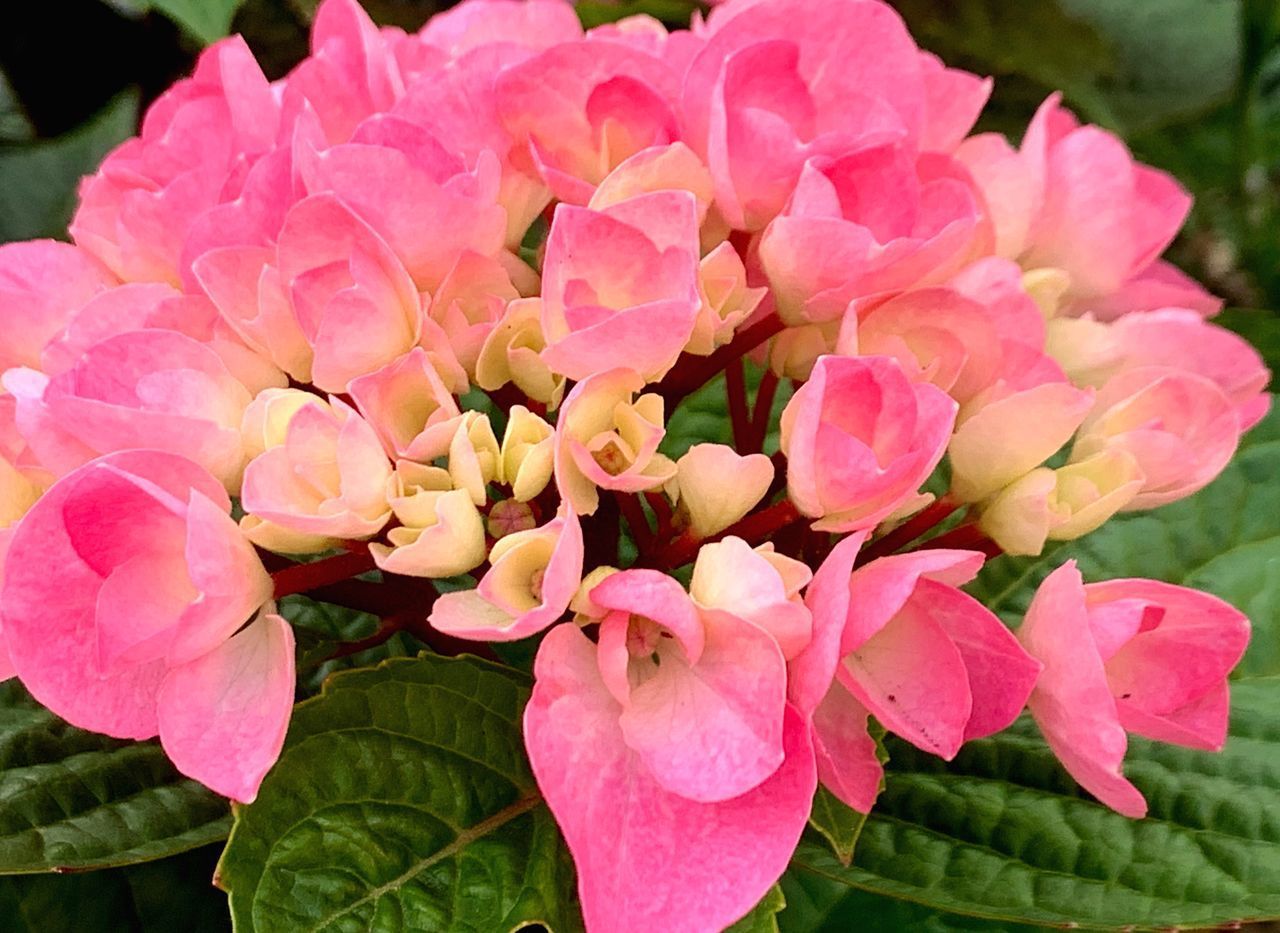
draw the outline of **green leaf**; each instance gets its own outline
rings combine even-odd
[[[732,444],[732,428],[727,412],[725,380],[723,375],[718,375],[704,386],[684,399],[673,412],[667,412],[666,432],[661,447],[663,453],[674,459],[679,459],[693,445],[705,442],[727,444]]]
[[[220,884],[229,890],[233,919],[240,933],[292,933],[297,930],[404,929],[443,931],[506,931],[540,923],[560,932],[581,928],[573,898],[574,874],[551,814],[540,800],[524,754],[519,718],[529,692],[526,676],[476,659],[425,655],[332,676],[320,696],[296,706],[283,754],[262,785],[257,802],[237,810],[236,823],[219,868]]]
[[[786,907],[787,901],[780,886],[774,885],[751,912],[728,928],[724,933],[779,933],[778,915]]]
[[[75,205],[77,184],[82,176],[95,170],[107,152],[135,132],[138,112],[138,94],[131,90],[118,96],[102,111],[82,126],[56,139],[0,146],[0,242],[46,236],[63,236]]]
[[[246,0],[146,0],[147,5],[152,9],[170,18],[194,38],[207,46],[229,34],[236,11],[244,4]]]
[[[1255,628],[1251,646],[1237,672],[1242,677],[1280,673],[1280,489],[1275,482],[1280,470],[1280,408],[1273,404],[1272,413],[1245,438],[1239,455],[1207,488],[1187,499],[1156,510],[1117,517],[1089,536],[1051,548],[1038,558],[1001,557],[988,562],[970,590],[1010,623],[1019,621],[1041,580],[1066,560],[1075,559],[1087,581],[1133,576],[1149,577],[1206,590],[1234,604],[1251,618]]]
[[[842,864],[850,864],[858,838],[868,817],[854,810],[839,800],[824,786],[819,785],[808,823],[825,838]]]
[[[1280,678],[1257,678],[1235,686],[1230,737],[1222,754],[1207,753],[1131,738],[1126,773],[1147,796],[1151,812],[1145,820],[1129,820],[1083,796],[1066,775],[1027,718],[993,738],[969,743],[950,765],[894,740],[887,788],[863,831],[852,868],[845,868],[820,842],[802,842],[793,865],[826,879],[917,902],[935,910],[1024,923],[1074,924],[1093,929],[1199,927],[1280,916],[1280,717]]]
[[[1112,50],[1114,71],[1101,77],[1097,86],[1122,125],[1131,130],[1152,126],[1205,110],[1229,98],[1240,64],[1240,4],[1234,0],[1128,0],[1122,4],[1111,0],[1056,0],[1065,14],[1092,27]]]
[[[14,92],[4,72],[0,70],[0,143],[8,143],[27,142],[35,136],[34,128]]]
[[[780,933],[847,933],[855,930],[861,933],[963,933],[976,930],[982,933],[1033,933],[1044,928],[1014,923],[999,922],[943,912],[906,900],[875,894],[802,870],[792,870],[785,873],[780,883],[786,898],[787,908],[778,917]]]
[[[1115,65],[1111,48],[1092,26],[1068,15],[1056,0],[1014,4],[1001,0],[951,0],[942,13],[934,0],[893,0],[893,5],[902,14],[917,41],[951,65],[998,76],[996,91],[1002,98],[1011,85],[1010,75],[1025,79],[1034,86],[1026,90],[1008,127],[998,127],[1020,133],[1031,111],[1050,89],[1062,89],[1074,105],[1087,104],[1095,120],[1108,109],[1096,89],[1097,75],[1110,73]],[[1044,42],[1044,36],[1053,36],[1053,42]]]
[[[574,7],[584,28],[592,28],[635,15],[648,15],[665,23],[671,27],[687,27],[694,12],[703,6],[696,0],[578,0]]]
[[[31,700],[15,680],[0,685],[0,874],[69,869],[82,870],[156,859],[225,838],[230,824],[227,802],[175,770],[157,743],[127,742],[73,728]]]

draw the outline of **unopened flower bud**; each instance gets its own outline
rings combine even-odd
[[[387,532],[391,547],[375,542],[368,546],[378,567],[386,571],[420,577],[437,578],[455,576],[473,569],[485,560],[485,529],[483,519],[467,489],[452,489],[448,472],[439,468],[400,460],[389,484],[389,504],[402,525]]]
[[[523,406],[517,405],[512,408],[502,441],[499,479],[511,486],[515,501],[526,502],[540,494],[552,477],[554,462],[554,430],[549,423]]]
[[[742,456],[726,445],[709,443],[694,445],[676,464],[679,504],[689,514],[689,524],[699,538],[709,537],[732,525],[748,513],[763,498],[774,478],[774,468],[768,457],[762,454]]]

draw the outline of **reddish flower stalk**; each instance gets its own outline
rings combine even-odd
[[[1003,550],[982,531],[977,524],[972,522],[959,526],[944,534],[923,543],[919,549],[949,548],[981,551],[989,558],[1002,554]]]
[[[659,538],[666,539],[672,535],[672,521],[673,515],[671,506],[665,495],[660,492],[649,491],[644,493],[645,498],[656,517],[658,522],[657,534]]]
[[[750,436],[753,432],[753,425],[748,413],[744,372],[742,360],[738,359],[730,363],[725,370],[726,380],[725,384],[728,409],[732,426],[734,445],[742,451],[749,443]]]
[[[730,536],[739,537],[754,546],[780,530],[804,519],[789,499],[784,499],[774,504],[747,516],[728,528],[708,538],[700,539],[689,532],[675,540],[668,551],[661,556],[663,565],[668,568],[675,568],[692,561],[702,545],[715,542]]]
[[[652,532],[639,499],[634,495],[614,490],[614,496],[623,517],[627,523],[640,554],[646,556],[651,553],[654,541]]]
[[[658,393],[663,397],[668,411],[672,411],[685,397],[702,386],[732,362],[741,358],[784,329],[785,325],[776,314],[771,314],[739,332],[732,341],[706,357],[687,355],[683,356],[657,387]]]
[[[878,558],[897,552],[943,522],[960,507],[960,503],[947,497],[943,497],[922,510],[899,526],[871,543],[860,553],[857,563],[861,565]]]
[[[296,564],[272,574],[274,585],[274,598],[279,599],[285,596],[301,593],[344,580],[374,569],[376,565],[372,556],[366,549],[341,554],[314,562]]]
[[[767,436],[772,413],[773,404],[780,379],[770,370],[766,370],[763,375],[754,402],[751,418],[751,432],[746,444],[740,452],[746,454],[761,452]]]

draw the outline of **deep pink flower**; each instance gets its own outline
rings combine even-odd
[[[897,362],[889,357],[819,357],[810,380],[799,388],[781,415],[782,449],[788,458],[788,492],[802,514],[819,520],[815,526],[824,530],[845,531],[871,528],[911,501],[943,454],[955,419],[956,403],[930,383],[910,383]]]
[[[548,239],[542,290],[542,325],[547,344],[541,356],[553,370],[577,381],[615,366],[633,369],[648,381],[658,381],[671,367],[690,338],[701,306],[697,204],[691,192],[665,191],[636,196],[596,211],[565,204],[557,208]]]
[[[813,751],[802,717],[778,698],[777,767],[752,788],[721,800],[699,801],[671,790],[645,761],[660,750],[637,751],[632,743],[665,736],[667,749],[695,737],[658,728],[663,709],[671,712],[672,697],[661,689],[674,672],[629,691],[627,706],[616,697],[626,673],[616,662],[654,665],[646,659],[631,661],[627,643],[595,647],[574,625],[554,627],[539,649],[534,694],[525,711],[525,743],[538,785],[555,815],[576,862],[582,908],[589,930],[719,930],[747,913],[782,874],[808,819],[815,785]],[[742,699],[755,698],[747,685],[754,676],[755,637],[727,644],[713,627],[703,645],[708,665],[721,654],[724,677],[739,676]],[[695,768],[685,778],[698,778],[709,767],[724,768],[718,744],[684,749]],[[656,645],[668,661],[680,664],[680,636],[667,640],[656,626],[629,639],[639,651],[651,636],[672,646]],[[653,732],[644,729],[644,718],[652,718]],[[640,704],[653,694],[652,709]],[[686,713],[681,726],[692,726]]]
[[[248,802],[280,750],[293,699],[293,642],[290,627],[278,616],[264,615],[240,630],[272,596],[271,581],[253,549],[230,518],[230,503],[221,485],[195,463],[170,453],[137,450],[117,453],[92,461],[55,484],[18,525],[7,561],[2,595],[4,636],[19,677],[37,699],[74,725],[124,738],[148,738],[157,735],[180,770],[224,794]]]
[[[900,18],[887,4],[865,0],[787,0],[783,2],[726,4],[712,13],[703,32],[706,41],[685,74],[682,101],[686,141],[706,160],[715,178],[717,205],[731,225],[740,229],[761,230],[785,205],[806,161],[815,157],[840,157],[875,137],[897,139],[913,154],[921,143],[949,146],[969,128],[989,90],[982,84],[955,79],[917,49]]]
[[[79,207],[69,229],[78,246],[93,254],[123,280],[180,283],[183,242],[198,216],[222,201],[234,199],[238,176],[274,144],[281,120],[281,106],[244,41],[238,35],[215,44],[202,53],[193,76],[177,83],[149,107],[139,135],[114,149],[96,173],[81,184]]]
[[[1024,647],[1045,666],[1027,705],[1052,749],[1072,776],[1105,804],[1130,817],[1141,817],[1147,812],[1144,797],[1120,772],[1127,745],[1126,730],[1159,741],[1218,751],[1225,741],[1229,706],[1227,674],[1243,655],[1251,630],[1245,616],[1215,596],[1153,580],[1127,579],[1084,585],[1074,562],[1069,562],[1044,579],[1017,634]]]
[[[186,455],[214,474],[230,492],[238,490],[245,459],[239,431],[241,417],[251,398],[244,385],[235,379],[212,348],[176,331],[155,329],[124,332],[93,345],[67,370],[50,379],[35,370],[12,370],[4,375],[5,386],[18,398],[17,425],[44,465],[60,475],[100,454],[133,448],[153,448]]]
[[[785,209],[765,230],[759,245],[760,264],[773,289],[779,313],[789,323],[838,321],[854,299],[943,281],[980,254],[984,232],[981,204],[964,172],[945,156],[935,155],[920,159],[902,143],[877,141],[832,160],[815,160],[805,164]]]
[[[528,149],[512,157],[527,174],[539,176],[561,201],[585,205],[596,185],[624,159],[646,148],[675,141],[679,133],[675,108],[679,78],[664,61],[630,45],[599,39],[567,42],[552,47],[500,74],[496,86],[498,108],[508,132]]]
[[[49,240],[36,240],[0,245],[0,305],[5,311],[0,317],[0,371],[16,366],[38,367],[45,347],[78,311],[95,296],[115,284],[114,276],[92,255],[74,246]]]
[[[1191,208],[1191,196],[1168,174],[1134,161],[1122,141],[1096,126],[1081,126],[1072,114],[1061,107],[1057,93],[1046,100],[1027,129],[1020,150],[1014,151],[1002,137],[987,133],[965,141],[956,152],[978,182],[995,225],[997,254],[1019,260],[1026,268],[1049,267],[1065,270],[1069,277],[1066,301],[1071,313],[1091,312],[1105,320],[1133,311],[1172,306],[1190,307],[1204,314],[1214,313],[1222,304],[1158,256],[1171,241]]]

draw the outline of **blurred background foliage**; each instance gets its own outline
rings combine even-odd
[[[1084,118],[1120,133],[1140,158],[1174,173],[1197,195],[1195,210],[1171,258],[1227,299],[1229,310],[1223,320],[1261,345],[1272,364],[1280,357],[1280,326],[1269,309],[1280,308],[1280,5],[1267,0],[893,0],[921,44],[952,64],[997,77],[996,92],[981,127],[1017,135],[1043,97],[1057,88]],[[188,71],[202,46],[230,32],[242,32],[270,77],[280,77],[307,52],[307,29],[317,0],[57,0],[45,3],[7,3],[0,35],[0,240],[63,235],[79,177],[93,168],[107,150],[132,132],[141,109],[173,80]],[[678,26],[699,6],[694,0],[580,0],[578,10],[588,26],[643,11]],[[414,29],[451,0],[363,0],[379,23]]]

